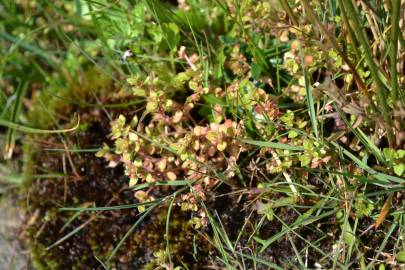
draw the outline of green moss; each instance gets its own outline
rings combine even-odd
[[[52,85],[34,95],[31,108],[28,117],[32,125],[43,128],[49,128],[55,126],[63,120],[73,119],[78,108],[93,107],[97,106],[97,100],[108,98],[113,101],[114,98],[123,94],[118,87],[114,83],[111,78],[97,70],[96,67],[85,71],[83,74],[78,74],[73,78],[68,76],[69,79],[62,86],[58,84]],[[87,123],[81,123],[85,125]]]
[[[57,260],[51,256],[44,245],[40,243],[34,243],[33,236],[32,234],[36,234],[33,231],[29,232],[29,239],[30,239],[29,243],[33,266],[38,270],[56,270],[61,269],[59,264]]]

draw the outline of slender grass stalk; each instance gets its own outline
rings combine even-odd
[[[108,211],[112,211],[129,209],[133,209],[140,206],[149,206],[157,204],[162,202],[164,200],[162,199],[156,199],[156,200],[139,203],[130,204],[124,205],[109,206],[99,207],[67,207],[59,208],[58,211],[64,211],[83,212],[87,212]]]
[[[96,256],[94,256],[95,258],[100,264],[103,268],[105,270],[109,270],[109,269],[104,263],[101,259]]]
[[[334,17],[336,14],[336,8],[335,4],[333,0],[329,0],[328,3],[329,8],[330,12],[330,15]]]
[[[62,133],[71,132],[75,130],[79,127],[80,122],[79,118],[77,124],[73,127],[68,129],[50,130],[38,129],[26,126],[12,122],[2,119],[0,119],[0,126],[2,126],[14,129],[15,131],[19,131],[27,133],[40,134],[49,134]]]
[[[19,114],[21,110],[23,101],[26,91],[28,88],[28,83],[25,81],[19,84],[15,94],[16,97],[14,106],[12,112],[11,118],[11,122],[16,122]],[[5,159],[9,159],[11,158],[14,151],[15,143],[15,129],[11,128],[9,128],[7,134],[7,139],[6,146],[4,151],[4,155]]]
[[[22,39],[17,38],[6,32],[0,32],[0,39],[2,39],[8,41],[17,45],[23,49],[32,53],[39,56],[45,60],[53,67],[57,68],[57,64],[51,56],[47,52],[36,46],[26,42]]]
[[[166,230],[166,251],[170,266],[173,266],[172,257],[170,247],[170,221],[172,210],[176,196],[173,196],[172,200],[171,200],[169,205],[167,214],[166,219],[165,232]]]
[[[341,13],[344,24],[345,23],[347,31],[348,31],[349,35],[351,41],[353,46],[352,47],[355,53],[358,60],[361,59],[362,59],[361,54],[358,47],[357,46],[356,42],[355,35],[347,17],[346,12],[342,11]],[[342,8],[343,5],[342,0],[338,0],[338,3],[341,8]]]
[[[386,98],[386,90],[382,81],[379,75],[377,66],[375,62],[372,54],[366,37],[363,31],[362,25],[353,5],[352,1],[343,1],[344,7],[352,21],[354,29],[357,34],[358,41],[364,50],[366,62],[369,68],[377,88],[377,95],[379,106],[384,119],[386,128],[388,141],[390,146],[393,147],[395,142],[392,127],[393,127],[391,118],[389,114],[389,109]]]
[[[358,127],[354,128],[341,110],[335,104],[335,108],[339,115],[342,120],[349,129],[363,144],[369,152],[373,154],[381,163],[385,164],[386,162],[381,151],[380,150],[372,141],[372,140],[368,138],[366,134],[359,128]]]
[[[394,0],[393,3],[392,13],[391,30],[391,44],[390,55],[391,87],[391,91],[392,99],[395,101],[398,97],[398,85],[397,62],[398,41],[399,35],[399,17],[401,0]]]
[[[378,172],[370,167],[365,163],[354,155],[349,151],[343,148],[333,141],[332,144],[337,150],[342,151],[342,153],[352,161],[360,168],[367,172],[377,180],[379,180],[379,182],[374,180],[369,182],[372,184],[384,183],[383,186],[386,187],[392,183],[404,184],[405,183],[405,179],[398,177]]]
[[[312,126],[313,132],[316,138],[319,139],[318,122],[316,113],[314,100],[312,92],[312,88],[309,81],[309,77],[308,75],[307,68],[305,65],[302,53],[301,52],[302,72],[303,70],[304,81],[304,85],[306,92],[306,98],[309,111],[310,115],[310,118]]]

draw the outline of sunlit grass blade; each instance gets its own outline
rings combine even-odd
[[[145,183],[139,184],[131,188],[135,191],[151,187],[166,186],[186,186],[190,184],[190,181],[188,180],[177,180],[173,181],[169,180],[167,181],[160,181],[149,183]]]
[[[343,152],[345,156],[346,156],[356,164],[360,168],[364,170],[374,177],[378,180],[386,183],[389,184],[393,182],[401,184],[405,183],[405,179],[399,177],[393,176],[379,172],[371,168],[366,164],[354,155],[349,151],[343,148],[336,143],[332,143],[336,148]]]
[[[329,216],[335,213],[336,211],[337,210],[332,210],[319,215],[312,216],[313,212],[314,213],[318,206],[324,203],[324,200],[319,201],[317,205],[310,209],[302,215],[297,218],[295,222],[288,227],[284,229],[278,233],[269,238],[270,239],[265,240],[255,237],[255,240],[262,244],[262,249],[261,247],[260,252],[262,252],[267,248],[275,241],[276,241],[282,237],[287,233],[290,231],[294,230],[300,226],[303,225],[308,225],[314,223],[314,222]]]
[[[392,2],[393,6],[392,6],[391,29],[391,36],[390,59],[391,83],[392,99],[395,101],[398,97],[398,79],[397,62],[398,40],[400,33],[399,22],[400,18],[401,0],[393,0]]]
[[[28,88],[28,84],[25,80],[25,82],[21,82],[18,86],[16,91],[15,96],[14,106],[12,110],[12,114],[10,120],[12,122],[16,122],[22,107],[24,97],[26,92]],[[9,128],[7,132],[7,138],[6,145],[4,151],[4,157],[9,160],[12,156],[14,150],[15,144],[15,129],[11,128]]]
[[[245,143],[262,147],[267,147],[277,149],[289,150],[294,151],[302,151],[305,149],[301,146],[294,146],[286,144],[275,142],[270,142],[253,140],[243,139],[244,140],[240,140]]]
[[[166,236],[166,248],[167,256],[169,260],[169,264],[172,265],[172,257],[170,245],[170,221],[173,208],[176,196],[173,196],[172,200],[169,203],[168,211],[167,212],[165,228]]]
[[[74,131],[78,128],[80,123],[80,119],[79,118],[77,123],[74,127],[66,129],[53,130],[49,130],[39,129],[22,125],[20,124],[8,121],[9,120],[0,119],[0,126],[8,127],[17,131],[28,133],[37,134],[48,134],[65,133]]]
[[[315,106],[314,99],[312,92],[312,88],[310,84],[306,66],[305,65],[303,56],[301,55],[302,68],[304,79],[304,85],[306,92],[306,98],[312,126],[313,132],[316,138],[319,138],[318,126],[318,122],[317,117]]]
[[[156,200],[145,202],[132,204],[126,205],[109,206],[101,207],[65,207],[59,208],[59,211],[75,211],[82,212],[101,211],[113,211],[118,210],[133,209],[139,206],[148,206],[157,204],[163,201],[161,200],[163,199],[156,199]]]
[[[385,164],[386,162],[380,149],[372,142],[370,138],[368,138],[366,134],[358,127],[354,128],[353,127],[348,120],[345,115],[337,105],[335,103],[335,108],[338,113],[339,113],[340,119],[342,119],[345,124],[354,134],[363,144],[369,151],[371,153],[382,163]]]
[[[109,269],[106,265],[101,259],[96,256],[94,256],[95,258],[100,264],[103,268],[105,270],[109,270]]]

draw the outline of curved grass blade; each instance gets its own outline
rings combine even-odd
[[[59,208],[59,211],[77,211],[81,212],[92,211],[108,211],[119,210],[137,208],[135,207],[142,206],[151,205],[159,203],[163,200],[161,199],[156,199],[156,200],[148,202],[139,203],[124,205],[111,206],[99,207],[69,207]]]
[[[23,99],[28,88],[28,84],[25,80],[25,82],[21,82],[18,86],[17,90],[16,90],[14,107],[13,108],[11,118],[10,120],[13,122],[17,121],[18,115],[21,109]],[[4,151],[4,155],[5,159],[9,159],[11,158],[14,151],[15,143],[15,129],[11,128],[9,128],[7,132],[7,138],[6,145]]]
[[[19,131],[27,133],[40,134],[50,134],[65,133],[74,131],[78,128],[80,123],[80,119],[79,118],[77,123],[74,127],[66,129],[52,130],[36,129],[38,128],[29,127],[13,122],[4,119],[0,119],[0,126],[2,126],[14,129],[15,131]]]

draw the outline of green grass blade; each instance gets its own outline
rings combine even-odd
[[[55,61],[51,58],[47,52],[41,49],[40,48],[25,42],[21,39],[19,39],[13,36],[6,32],[0,32],[0,38],[8,41],[14,43],[24,49],[39,56],[43,58],[53,67],[57,67],[57,65]]]
[[[131,209],[135,208],[139,206],[144,206],[153,205],[162,202],[162,199],[157,199],[152,201],[146,202],[138,203],[126,205],[109,206],[101,207],[69,207],[59,208],[59,211],[77,211],[81,212],[92,211],[111,211],[118,210]]]
[[[19,131],[27,133],[38,134],[50,134],[65,133],[75,131],[79,126],[80,122],[79,118],[77,124],[73,127],[68,129],[50,130],[39,129],[25,126],[17,123],[11,122],[7,120],[3,119],[0,119],[0,126],[2,126],[14,129],[15,131]]]
[[[343,148],[336,143],[332,143],[335,147],[341,150],[345,156],[346,156],[350,159],[362,169],[369,173],[372,176],[376,178],[376,179],[386,183],[387,184],[391,184],[391,182],[393,182],[401,184],[405,183],[405,179],[399,177],[393,176],[378,172],[375,170],[369,167],[369,166],[359,159],[349,151]]]
[[[312,88],[310,84],[307,69],[305,66],[303,56],[301,52],[302,71],[303,71],[304,80],[304,84],[306,92],[306,98],[308,106],[313,132],[316,138],[319,138],[318,125],[317,115],[316,114],[314,100],[312,92]]]
[[[28,87],[28,83],[26,81],[19,84],[15,94],[16,96],[12,113],[10,121],[12,122],[16,122],[23,103],[22,102]],[[7,139],[4,153],[4,157],[7,159],[11,158],[12,156],[15,145],[15,129],[11,128],[9,128],[7,132]]]
[[[395,101],[398,97],[398,81],[397,62],[398,40],[400,32],[399,24],[401,4],[401,0],[393,0],[392,14],[391,23],[391,40],[390,59],[391,83],[392,99]]]
[[[301,146],[294,146],[286,144],[275,142],[269,142],[253,140],[246,139],[242,139],[241,141],[248,144],[264,147],[268,147],[276,149],[288,150],[295,151],[302,151],[305,149]]]
[[[110,270],[108,268],[103,261],[96,256],[94,256],[95,258],[100,264],[103,268],[105,270]]]

